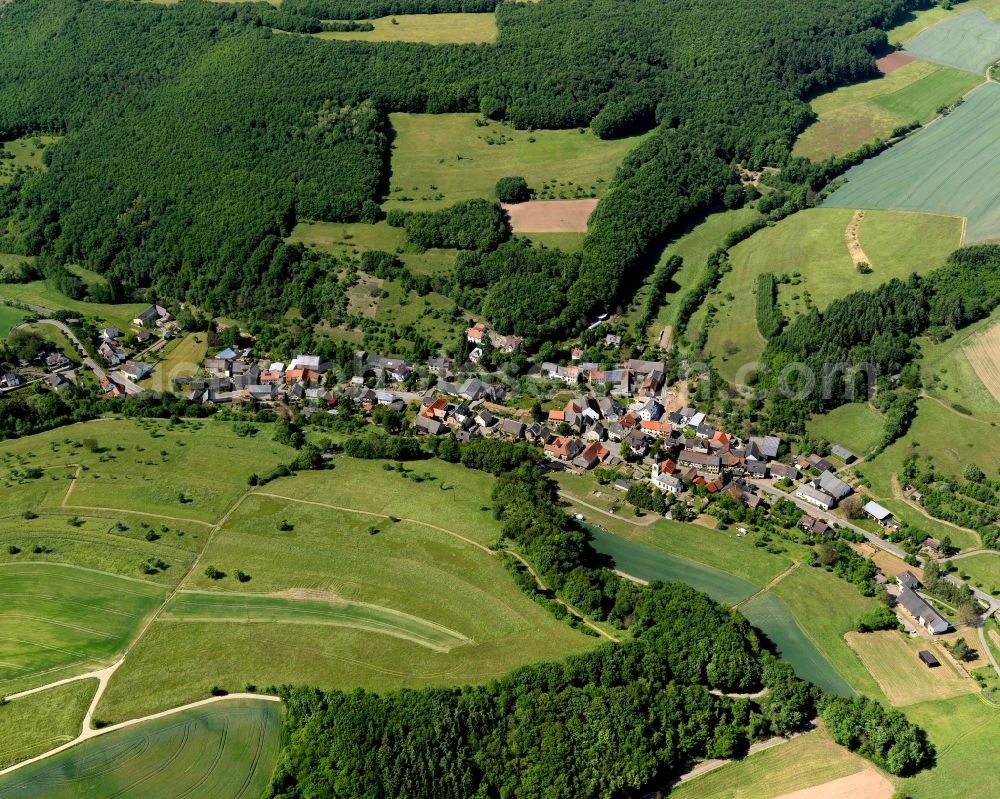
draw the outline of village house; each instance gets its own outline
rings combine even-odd
[[[695,451],[689,449],[685,449],[679,454],[677,464],[683,467],[690,467],[713,474],[718,474],[721,470],[721,459],[717,456]]]
[[[572,460],[582,451],[583,447],[582,443],[578,439],[567,437],[558,437],[544,446],[544,453],[552,460],[563,462],[568,462]]]
[[[44,362],[46,367],[53,370],[69,366],[70,360],[61,352],[53,352],[45,357]]]
[[[750,437],[747,455],[748,460],[773,460],[777,458],[781,442],[780,438],[773,436],[764,436],[760,437]]]
[[[117,328],[112,326],[99,330],[98,335],[99,340],[103,342],[115,341],[122,334]]]
[[[826,460],[814,452],[807,457],[807,461],[810,466],[821,472],[830,472],[834,471],[833,465]]]
[[[900,588],[897,599],[898,604],[905,608],[909,615],[933,635],[941,634],[947,631],[950,624],[943,618],[921,597],[913,590],[905,586]]]
[[[109,367],[115,367],[127,360],[127,353],[117,343],[114,339],[103,341],[98,348],[98,354]]]
[[[511,438],[518,440],[524,437],[525,425],[521,422],[517,420],[503,419],[500,422],[499,429],[502,434]]]
[[[484,343],[489,331],[488,326],[483,322],[478,322],[466,331],[466,340],[478,346]]]
[[[145,309],[136,317],[132,320],[132,324],[138,327],[154,327],[161,326],[169,322],[173,321],[174,317],[162,306],[155,304]]]
[[[799,520],[799,527],[809,534],[818,537],[824,537],[833,534],[833,530],[828,524],[821,520],[807,514],[803,514]]]
[[[151,373],[152,367],[144,363],[132,362],[128,362],[119,370],[123,377],[127,380],[135,382],[141,380]]]
[[[836,503],[835,499],[829,494],[822,490],[808,484],[803,484],[796,489],[795,496],[823,510],[830,510]]]
[[[415,418],[414,423],[415,428],[419,429],[432,435],[438,435],[447,429],[443,423],[435,419],[420,414]]]
[[[814,486],[820,489],[833,497],[837,503],[853,492],[853,488],[844,481],[835,476],[832,472],[827,471],[823,471],[820,475],[814,482]]]
[[[589,469],[593,468],[599,463],[609,456],[609,451],[598,442],[593,442],[584,448],[577,457],[573,458],[573,465],[585,469]]]

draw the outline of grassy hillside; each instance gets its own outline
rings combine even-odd
[[[402,14],[394,16],[376,18],[369,20],[374,27],[373,31],[324,32],[313,35],[317,38],[331,40],[381,42],[411,42],[431,44],[478,44],[495,41],[497,34],[496,16],[491,13],[439,13],[435,14]]]
[[[0,713],[0,769],[46,752],[73,739],[79,734],[87,710],[99,683],[95,678],[74,682],[14,700],[5,705]]]

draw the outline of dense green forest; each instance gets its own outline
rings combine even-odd
[[[504,3],[497,8],[499,39],[495,45],[465,46],[325,41],[271,32],[274,26],[304,31],[324,17],[357,18],[411,11],[488,10],[493,4],[466,0],[292,0],[278,12],[264,4],[218,5],[192,1],[169,6],[92,0],[16,0],[0,18],[0,138],[36,131],[66,134],[63,142],[47,149],[48,171],[18,179],[0,191],[3,249],[79,262],[111,278],[103,300],[142,296],[189,301],[209,312],[238,314],[252,323],[278,317],[293,304],[284,291],[299,262],[280,242],[298,219],[375,220],[388,182],[386,112],[478,111],[523,128],[587,126],[593,119],[602,135],[616,135],[656,123],[658,130],[624,161],[611,191],[597,207],[576,276],[553,326],[567,332],[622,297],[643,272],[650,249],[691,213],[716,202],[734,181],[733,160],[755,165],[784,162],[796,131],[810,119],[803,97],[821,86],[868,76],[874,69],[871,52],[886,41],[882,31],[907,0],[775,0],[753,4],[732,0],[695,4],[681,0],[548,0],[544,4]],[[542,281],[529,288],[535,298],[553,290]]]
[[[878,380],[901,373],[914,356],[913,338],[925,334],[942,340],[956,330],[986,316],[1000,304],[1000,246],[980,245],[959,250],[949,256],[948,263],[923,277],[914,274],[905,282],[895,279],[872,290],[860,291],[833,302],[824,312],[815,308],[795,318],[782,332],[770,339],[762,357],[759,384],[767,399],[764,415],[767,428],[801,433],[810,414],[826,411],[853,400],[867,398]],[[891,406],[883,409],[892,423],[883,447],[900,435],[912,417],[915,396],[902,392],[891,396]]]

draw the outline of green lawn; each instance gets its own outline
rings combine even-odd
[[[0,339],[4,338],[10,333],[11,329],[22,322],[29,315],[25,311],[0,304]]]
[[[851,450],[856,456],[861,457],[878,444],[884,429],[884,418],[867,403],[850,403],[839,407],[825,414],[812,416],[806,430],[813,439],[825,439],[833,444],[840,444]]]
[[[773,593],[767,593],[753,600],[741,608],[741,612],[756,627],[763,631],[776,646],[781,657],[791,663],[798,676],[834,693],[851,695],[852,689],[831,665],[818,648],[803,632],[783,602]]]
[[[823,204],[827,207],[907,210],[967,217],[966,243],[1000,237],[1000,211],[993,199],[995,185],[1000,175],[1000,134],[997,130],[997,121],[1000,117],[1000,85],[990,83],[983,85],[967,96],[964,103],[947,117],[879,155],[852,168],[844,176],[847,183],[832,194]]]
[[[74,682],[14,700],[0,708],[0,769],[46,752],[75,738],[80,732],[86,712],[98,686],[96,678]]]
[[[0,570],[0,693],[12,693],[86,671],[113,658],[136,633],[144,621],[165,598],[165,589],[154,584],[67,566],[27,562],[4,564]]]
[[[892,497],[891,476],[900,473],[904,459],[914,453],[924,457],[932,457],[938,473],[960,476],[969,462],[975,462],[985,473],[994,474],[1000,458],[1000,439],[993,422],[963,415],[931,397],[918,400],[918,412],[907,434],[872,461],[861,465],[861,471],[872,483],[872,490],[877,496]]]
[[[961,550],[977,548],[981,547],[981,539],[975,531],[956,528],[922,514],[903,500],[887,497],[878,497],[878,502],[891,511],[896,518],[924,532],[928,535],[940,539],[946,535],[950,537],[953,545]]]
[[[669,796],[674,799],[771,799],[776,796],[808,788],[855,773],[866,767],[866,761],[834,743],[822,727],[780,745],[765,750],[723,767],[671,789]]]
[[[31,305],[39,306],[51,310],[66,310],[94,320],[100,326],[113,325],[125,330],[130,328],[131,320],[147,307],[145,304],[128,304],[114,305],[85,302],[71,299],[50,286],[47,281],[41,280],[23,284],[0,283],[0,297]]]
[[[176,799],[183,796],[231,799],[262,796],[268,787],[281,745],[281,708],[278,703],[260,700],[228,700],[105,734],[0,779],[0,797],[67,799],[81,797],[135,799]]]
[[[195,375],[202,369],[207,352],[207,333],[193,333],[173,340],[152,356],[144,356],[143,361],[155,365],[155,369],[152,375],[140,383],[143,387],[159,391],[173,391],[173,379],[177,377]]]
[[[716,568],[668,553],[662,550],[612,534],[588,525],[593,547],[599,552],[613,559],[615,568],[635,577],[650,581],[658,579],[684,582],[706,593],[717,601],[735,604],[755,593],[759,586]]]
[[[263,473],[294,458],[294,449],[272,442],[271,425],[260,425],[257,437],[240,437],[233,432],[233,423],[202,420],[173,425],[165,420],[107,420],[102,422],[73,425],[24,439],[4,443],[2,452],[24,459],[23,466],[52,467],[80,464],[84,466],[67,503],[69,512],[85,516],[96,508],[122,509],[145,514],[154,522],[157,515],[215,523],[247,488],[247,479],[252,472]],[[97,451],[63,442],[80,442],[91,438],[97,443]]]
[[[958,70],[921,61],[914,61],[890,73],[861,83],[840,87],[820,95],[811,101],[811,107],[818,117],[797,139],[794,148],[795,154],[817,160],[846,153],[877,137],[885,138],[897,127],[915,121],[925,123],[936,116],[938,107],[952,103],[981,81],[981,77]]]
[[[415,42],[431,44],[475,44],[493,42],[497,35],[496,16],[492,13],[439,13],[435,14],[403,14],[366,20],[373,24],[374,31],[324,32],[313,35],[317,38],[332,40],[352,40],[378,42]]]
[[[973,585],[981,584],[983,590],[989,593],[1000,590],[1000,555],[983,554],[961,559],[955,562],[959,575],[968,574]]]
[[[929,738],[936,748],[936,767],[900,782],[899,789],[915,799],[939,799],[946,796],[962,797],[966,799],[994,799],[1000,779],[1000,709],[985,702],[976,694],[947,700],[927,702],[907,707],[904,712],[914,722],[926,730]]]
[[[957,218],[919,214],[866,212],[859,229],[859,240],[874,270],[872,274],[862,275],[856,270],[846,245],[845,230],[853,215],[853,208],[821,208],[804,210],[760,231],[731,250],[732,271],[726,274],[691,322],[692,331],[704,322],[705,310],[710,303],[719,309],[708,339],[708,350],[722,358],[718,369],[728,380],[735,380],[744,367],[753,366],[766,344],[756,327],[754,286],[757,275],[766,272],[789,275],[793,282],[779,286],[779,307],[788,319],[804,311],[811,305],[824,309],[831,301],[861,289],[872,288],[893,278],[904,279],[912,273],[925,273],[941,265],[959,243],[961,223]]]
[[[472,114],[418,114],[396,113],[389,116],[395,135],[392,152],[390,194],[385,207],[415,210],[438,207],[473,198],[495,198],[495,184],[502,176],[517,175],[525,177],[530,187],[542,194],[548,186],[548,196],[574,198],[580,188],[586,196],[601,196],[608,188],[616,168],[629,150],[636,146],[641,137],[602,141],[588,130],[520,131],[500,122],[483,123],[480,116]]]

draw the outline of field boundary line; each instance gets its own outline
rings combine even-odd
[[[168,717],[189,710],[211,704],[232,700],[242,700],[247,699],[274,702],[282,702],[281,698],[273,695],[248,693],[234,693],[221,696],[215,696],[163,711],[100,728],[84,728],[79,736],[62,745],[42,754],[0,770],[0,777],[8,774],[62,752],[88,740],[142,723]]]
[[[455,532],[434,524],[410,518],[392,516],[385,514],[330,504],[317,501],[297,498],[261,491],[252,491],[247,495],[256,495],[327,508],[328,509],[385,519],[393,519],[398,518],[402,521],[424,526],[447,534],[474,546],[491,555],[495,555],[496,551],[482,544]]]
[[[772,578],[768,583],[755,593],[732,606],[734,610],[737,610],[753,601],[763,595],[767,593],[785,578],[794,571],[799,568],[800,562],[796,560],[792,564],[779,574]]]
[[[161,584],[135,577],[116,574],[78,565],[52,561],[24,561],[16,562],[0,563],[0,569],[13,567],[34,566],[52,566],[75,569],[104,576],[107,576],[151,586],[159,588],[166,589],[166,585]]]

